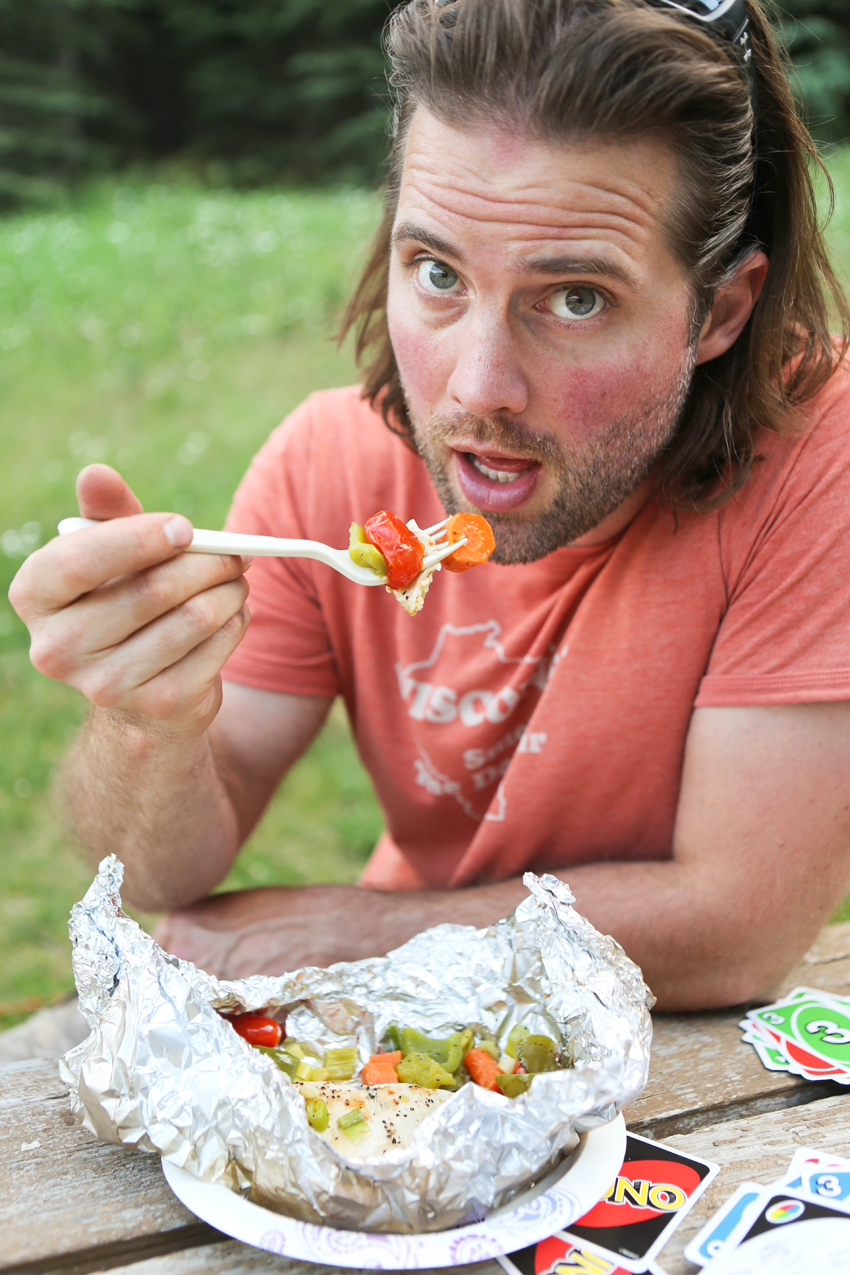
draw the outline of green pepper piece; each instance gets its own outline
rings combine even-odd
[[[276,1048],[259,1046],[259,1051],[272,1059],[278,1068],[292,1080],[295,1080],[295,1072],[298,1064],[298,1060]]]
[[[350,1140],[356,1142],[368,1133],[368,1123],[361,1109],[357,1107],[339,1117],[337,1123],[338,1127]]]
[[[328,1129],[329,1119],[329,1115],[327,1107],[324,1101],[319,1098],[305,1098],[306,1113],[308,1121],[312,1128],[318,1132],[323,1132]]]
[[[546,1072],[556,1070],[556,1049],[555,1042],[549,1037],[542,1035],[529,1035],[525,1040],[521,1041],[517,1048],[517,1057],[527,1072]]]
[[[533,1078],[531,1074],[503,1074],[496,1077],[496,1084],[506,1097],[513,1098],[528,1090]]]
[[[495,1041],[489,1040],[482,1040],[478,1042],[476,1047],[489,1054],[495,1061],[499,1061],[501,1054],[498,1046]]]
[[[402,1045],[401,1032],[399,1028],[396,1024],[390,1024],[387,1029],[387,1034],[393,1046],[392,1052],[402,1049]]]
[[[401,1049],[404,1057],[412,1053],[426,1054],[447,1071],[454,1071],[461,1063],[464,1032],[458,1031],[443,1039],[431,1038],[411,1028],[403,1028],[401,1034]]]
[[[396,1067],[396,1073],[400,1082],[432,1089],[443,1087],[455,1087],[455,1078],[432,1057],[422,1052],[411,1052],[404,1057]]]
[[[354,521],[350,528],[349,557],[358,565],[368,569],[378,576],[387,576],[387,563],[380,551],[373,545],[366,542],[364,529]]]
[[[530,1033],[528,1029],[520,1024],[516,1024],[511,1030],[508,1036],[505,1048],[505,1051],[510,1057],[517,1058],[517,1049],[521,1042],[528,1039]]]

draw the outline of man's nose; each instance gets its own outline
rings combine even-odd
[[[529,400],[528,384],[508,319],[499,314],[479,312],[468,316],[461,332],[455,327],[452,335],[457,341],[454,365],[447,387],[449,397],[465,411],[481,417],[503,414],[521,414],[527,409]]]

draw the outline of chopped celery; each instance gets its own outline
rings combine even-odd
[[[501,1056],[501,1052],[495,1041],[489,1040],[482,1040],[475,1046],[491,1056],[494,1060],[498,1062]]]
[[[295,1076],[297,1061],[287,1054],[282,1053],[280,1049],[263,1046],[258,1046],[259,1051],[272,1059],[278,1068],[292,1080]]]
[[[326,1081],[330,1079],[328,1069],[324,1067],[318,1067],[313,1069],[310,1079],[317,1082],[322,1081]]]
[[[411,1052],[404,1057],[396,1067],[396,1073],[401,1083],[414,1084],[431,1089],[443,1087],[454,1087],[456,1083],[454,1076],[444,1068],[430,1055],[420,1052]]]
[[[556,1045],[552,1039],[543,1035],[530,1035],[519,1043],[516,1056],[527,1072],[547,1072],[556,1069]]]
[[[510,1057],[517,1058],[517,1049],[521,1042],[527,1039],[530,1033],[527,1028],[517,1023],[509,1033],[505,1047],[505,1051]]]
[[[288,1054],[297,1059],[303,1059],[305,1055],[304,1050],[300,1043],[294,1038],[287,1037],[282,1043],[281,1048]]]
[[[368,1123],[361,1109],[357,1107],[338,1118],[337,1124],[339,1129],[352,1141],[357,1141],[368,1133]]]
[[[328,1128],[329,1120],[329,1116],[327,1107],[324,1101],[319,1098],[305,1098],[306,1113],[308,1121],[312,1128],[318,1132],[323,1132]]]
[[[354,521],[350,528],[349,556],[355,564],[367,568],[377,575],[382,577],[387,574],[387,563],[380,551],[373,545],[366,542],[364,529]]]
[[[496,1076],[496,1084],[505,1096],[512,1098],[527,1091],[532,1081],[532,1074],[504,1074]]]
[[[357,1064],[357,1054],[354,1047],[340,1047],[327,1049],[325,1055],[324,1069],[328,1073],[327,1078],[332,1081],[342,1081],[351,1079],[354,1075]]]
[[[305,1059],[299,1061],[295,1070],[295,1079],[300,1080],[305,1080],[312,1079],[314,1075],[314,1068],[313,1063]]]

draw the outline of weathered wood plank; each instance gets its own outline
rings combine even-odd
[[[723,1123],[689,1134],[666,1138],[665,1142],[681,1151],[700,1155],[722,1165],[721,1172],[688,1216],[659,1257],[659,1263],[667,1275],[692,1275],[698,1269],[684,1260],[683,1251],[688,1241],[741,1182],[751,1179],[766,1184],[782,1176],[794,1152],[802,1146],[850,1156],[850,1095],[815,1102],[791,1111],[777,1111],[743,1120]]]
[[[226,1242],[193,1249],[132,1264],[112,1271],[110,1275],[243,1275],[311,1275],[335,1275],[337,1268],[302,1262],[266,1253],[230,1239]],[[494,1261],[468,1264],[458,1268],[465,1275],[503,1275],[501,1267]],[[346,1275],[372,1275],[371,1271],[346,1269]],[[445,1269],[423,1271],[420,1275],[445,1275]],[[89,1275],[106,1275],[103,1268]]]
[[[153,1242],[157,1248],[178,1247],[191,1237],[181,1233],[189,1226],[197,1244],[217,1234],[202,1224],[175,1198],[165,1183],[157,1157],[98,1142],[74,1123],[69,1115],[67,1090],[59,1081],[55,1064],[41,1061],[7,1064],[0,1071],[0,1271],[21,1269],[23,1265],[100,1247],[106,1254],[121,1251],[122,1245]]]
[[[625,1114],[630,1126],[647,1135],[664,1139],[674,1133],[685,1133],[707,1124],[806,1103],[840,1093],[839,1087],[829,1083],[815,1084],[785,1074],[766,1071],[751,1046],[742,1044],[738,1023],[746,1009],[710,1013],[655,1015],[650,1077],[646,1090]],[[850,995],[850,923],[826,927],[809,953],[777,988],[777,998],[795,986],[804,985]]]

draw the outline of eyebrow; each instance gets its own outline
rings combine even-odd
[[[530,258],[522,264],[521,271],[536,272],[555,275],[588,274],[616,279],[633,289],[637,287],[634,277],[619,265],[603,257],[578,257],[559,255]],[[393,247],[402,242],[414,241],[422,244],[442,256],[450,258],[461,265],[465,261],[461,252],[449,243],[423,228],[409,222],[400,224],[392,234]]]

